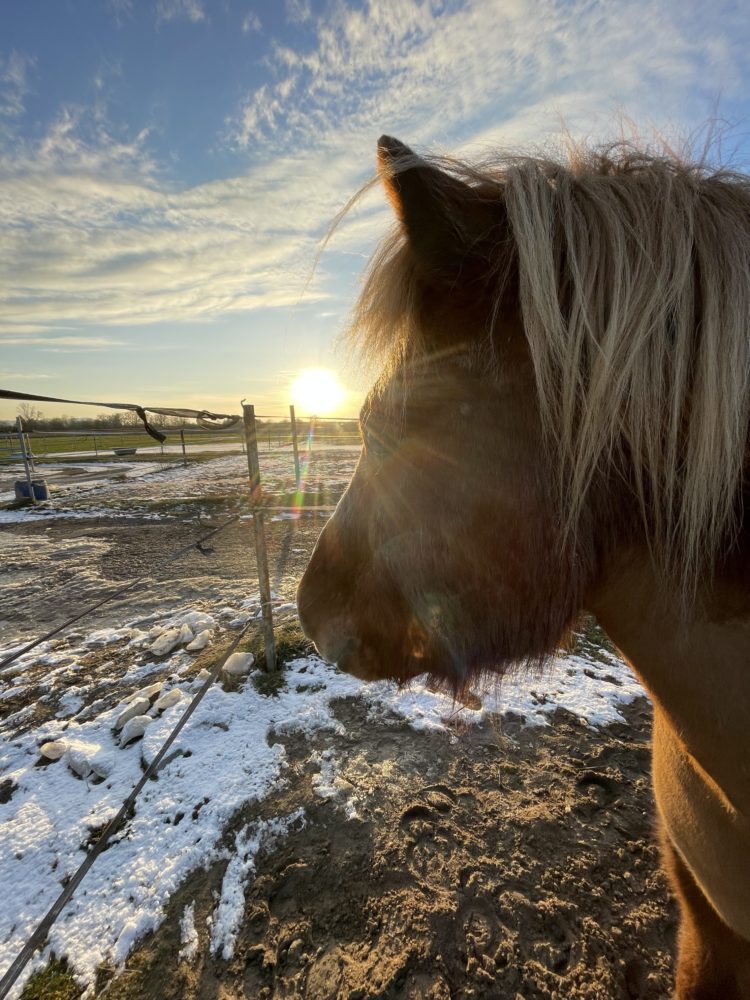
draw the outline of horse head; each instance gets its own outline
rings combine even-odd
[[[504,671],[510,664],[539,662],[554,649],[578,608],[587,564],[585,530],[566,537],[557,506],[558,484],[547,463],[531,359],[521,320],[516,262],[500,185],[469,185],[421,159],[396,140],[384,136],[378,144],[379,171],[398,220],[398,232],[374,263],[356,316],[357,335],[375,345],[389,339],[388,357],[381,375],[367,396],[360,416],[363,450],[351,483],[322,533],[297,593],[301,622],[323,656],[359,677],[406,679],[427,671],[457,691],[482,671]]]

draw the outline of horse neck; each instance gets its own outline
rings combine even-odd
[[[615,560],[610,572],[586,605],[633,667],[652,698],[656,711],[700,766],[721,787],[735,807],[750,817],[750,588],[747,575],[736,568],[748,565],[748,558],[738,558],[736,567],[716,580],[709,595],[698,602],[699,610],[689,615],[681,614],[676,596],[668,592],[654,572],[647,553],[629,551]]]

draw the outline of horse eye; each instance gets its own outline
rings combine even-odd
[[[395,449],[397,442],[395,438],[381,427],[373,426],[364,426],[362,432],[365,451],[368,456],[377,459],[383,459],[389,456]]]

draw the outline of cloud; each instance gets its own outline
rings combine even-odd
[[[262,24],[256,12],[250,11],[245,16],[242,22],[242,32],[246,34],[253,32],[260,32],[262,29]]]
[[[23,380],[36,381],[44,379],[53,379],[59,377],[53,374],[36,372],[23,372],[0,370],[0,380],[5,381],[13,380],[14,381]]]
[[[107,5],[113,13],[118,28],[122,26],[132,15],[133,11],[133,0],[107,0]]]
[[[293,24],[299,24],[311,20],[312,13],[310,0],[285,0],[285,8],[287,21]]]
[[[336,1],[310,22],[315,40],[296,50],[277,44],[268,56],[277,79],[247,95],[229,129],[231,140],[247,149],[260,141],[285,148],[339,135],[349,140],[367,131],[374,136],[384,130],[408,132],[405,138],[432,143],[466,140],[491,121],[512,138],[514,123],[532,108],[540,110],[535,127],[550,130],[560,112],[582,123],[591,115],[608,116],[618,107],[657,118],[705,115],[719,91],[740,93],[744,55],[750,32],[731,3],[709,10],[696,0],[677,5],[640,0],[624,5],[585,0],[563,3],[553,0],[369,0],[359,9]]]
[[[33,335],[27,336],[7,336],[0,330],[0,345],[5,346],[11,345],[28,347],[29,346],[37,346],[47,350],[63,351],[108,349],[114,346],[125,346],[126,342],[108,337],[94,336],[50,336],[42,337]]]
[[[243,176],[180,189],[165,183],[146,151],[144,133],[125,143],[80,109],[66,108],[36,145],[20,144],[12,154],[0,155],[0,343],[20,342],[57,349],[94,343],[84,329],[80,345],[61,337],[45,342],[37,336],[64,328],[75,330],[90,325],[117,327],[207,319],[224,314],[295,305],[304,291],[317,242],[339,206],[340,192],[351,186],[350,166],[343,163],[322,175],[318,164],[299,154],[271,158]],[[305,294],[310,302],[324,295],[315,284]]]
[[[156,8],[157,24],[174,20],[183,19],[196,23],[207,20],[206,13],[200,0],[157,0]]]
[[[245,167],[238,175],[187,187],[176,185],[151,153],[147,128],[128,138],[109,124],[101,108],[63,107],[38,141],[13,139],[0,148],[0,343],[71,331],[93,346],[102,329],[194,320],[296,305],[305,289],[305,301],[325,301],[326,313],[339,307],[331,272],[354,273],[390,219],[379,194],[358,206],[341,224],[310,287],[305,287],[320,240],[343,203],[373,171],[375,137],[387,130],[418,146],[483,149],[498,144],[515,145],[555,131],[562,114],[574,132],[605,132],[620,105],[640,117],[682,119],[688,126],[704,117],[720,79],[728,95],[742,88],[741,67],[750,32],[731,6],[708,10],[693,0],[679,7],[639,0],[623,5],[577,0],[562,4],[548,0],[371,0],[356,11],[334,0],[322,17],[288,5],[287,16],[306,17],[309,43],[294,50],[268,38],[269,79],[245,98],[227,126],[227,138],[243,155]],[[206,17],[197,0],[158,0],[162,19]],[[9,70],[11,83],[25,80],[28,61]],[[36,344],[40,349],[79,349],[59,341]]]
[[[29,90],[28,77],[28,71],[35,66],[35,59],[12,50],[8,57],[0,56],[0,117],[7,119],[17,119],[24,113],[24,99]]]

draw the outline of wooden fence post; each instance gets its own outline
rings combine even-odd
[[[27,454],[27,441],[26,443],[23,427],[22,419],[19,415],[16,422],[17,432],[21,450],[30,497],[33,504],[37,502],[34,491],[31,471],[29,465],[29,460]]]
[[[28,460],[33,475],[37,472],[34,460],[34,456],[31,443],[29,437],[28,432],[24,432],[25,444],[25,450]]]
[[[184,433],[184,429],[180,427],[180,434],[181,442],[183,457],[183,464],[187,467],[187,462],[185,442]]]
[[[296,490],[299,491],[301,486],[301,481],[298,438],[295,408],[291,403],[289,407],[293,451],[294,459],[295,474]]]
[[[261,602],[267,671],[276,671],[276,657],[270,582],[264,528],[264,514],[262,508],[263,501],[259,462],[257,432],[254,405],[243,403],[243,418],[253,514],[253,525]]]

